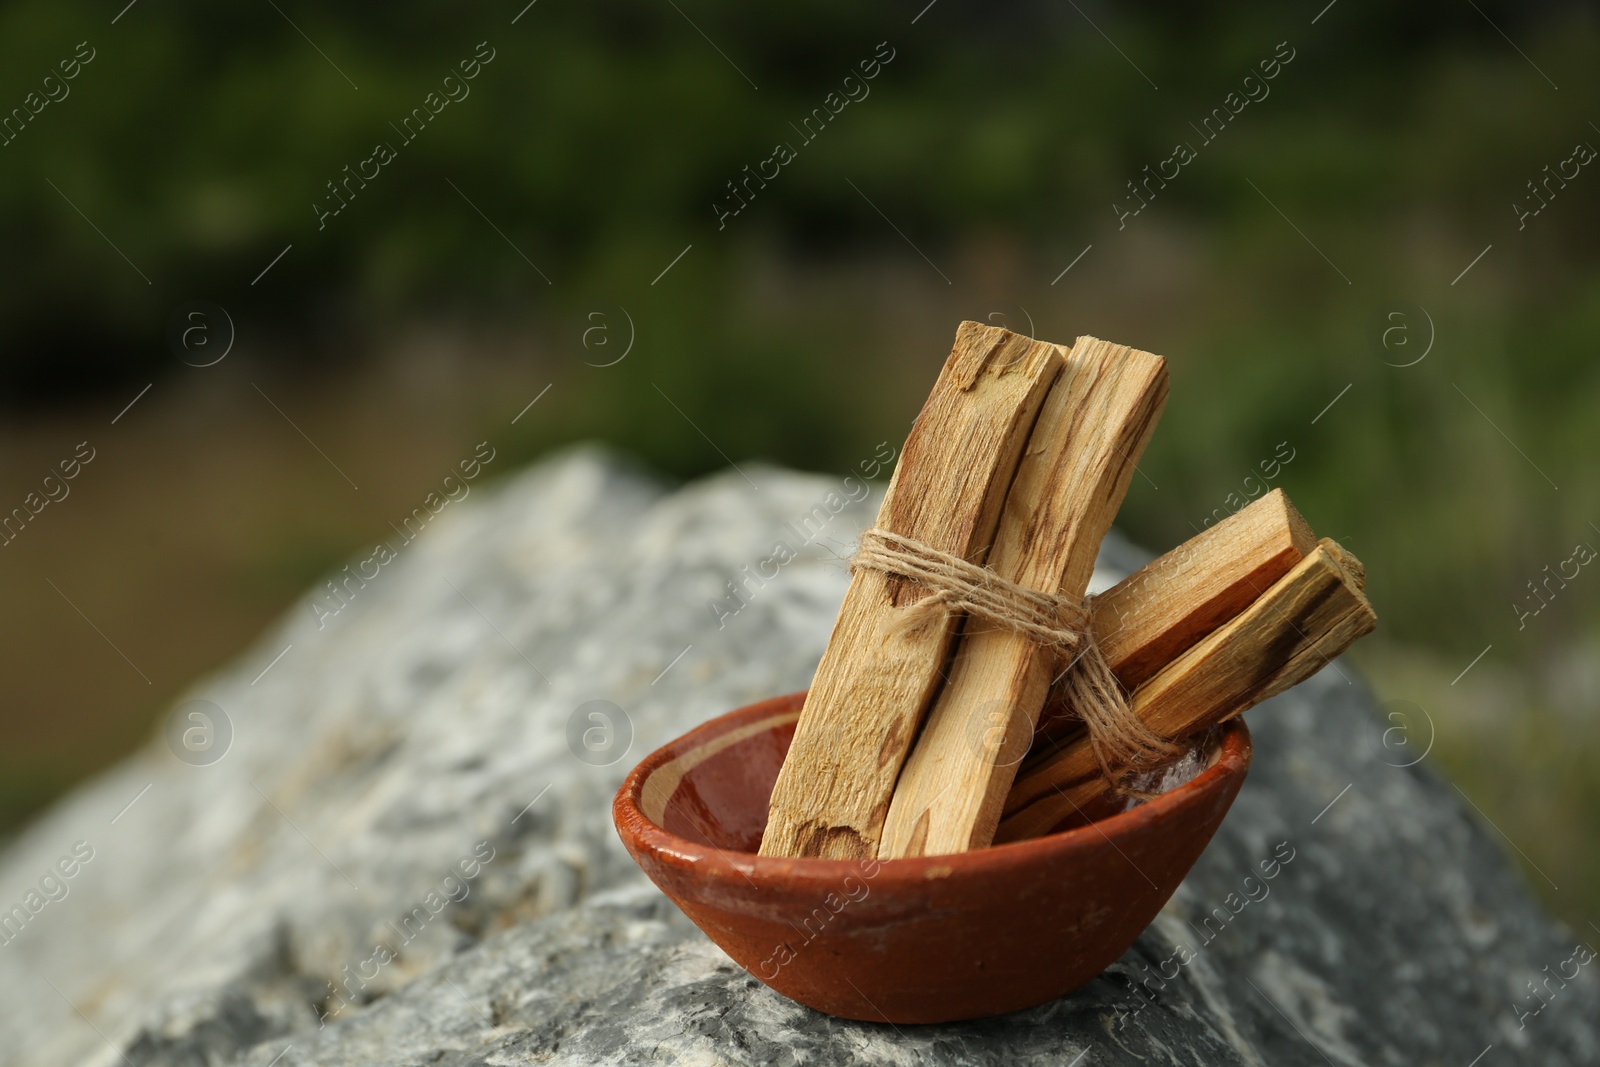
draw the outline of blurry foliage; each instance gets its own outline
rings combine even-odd
[[[1600,367],[1591,356],[1600,310],[1590,237],[1600,216],[1587,173],[1519,234],[1509,200],[1591,128],[1573,104],[1594,97],[1596,22],[1575,10],[1493,11],[1565,84],[1558,94],[1470,8],[1334,9],[1318,22],[1265,4],[1206,15],[1175,4],[1092,16],[1161,83],[1157,93],[1076,13],[1028,3],[996,13],[945,3],[910,28],[905,11],[834,2],[787,10],[698,5],[689,14],[761,87],[753,89],[672,7],[544,2],[511,26],[505,9],[448,16],[408,3],[376,21],[360,13],[287,8],[315,49],[272,6],[136,5],[111,27],[99,6],[27,3],[0,13],[0,101],[18,101],[81,39],[98,50],[71,88],[0,152],[0,240],[12,251],[0,295],[0,378],[14,403],[54,392],[117,391],[174,366],[164,347],[165,316],[191,294],[225,302],[245,337],[270,337],[321,362],[359,358],[416,310],[581,325],[588,308],[624,306],[650,329],[627,374],[577,382],[526,450],[570,436],[603,436],[680,475],[724,463],[656,394],[667,394],[728,454],[839,468],[871,447],[872,338],[840,341],[845,312],[807,311],[779,327],[735,300],[764,254],[822,267],[882,246],[883,225],[852,180],[934,257],[984,233],[1023,234],[1042,278],[1090,239],[1112,242],[1124,183],[1161,159],[1283,39],[1297,50],[1295,62],[1128,227],[1192,226],[1222,280],[1173,354],[1176,395],[1145,467],[1186,499],[1133,497],[1127,519],[1159,544],[1181,537],[1286,437],[1299,452],[1288,483],[1310,513],[1337,516],[1359,551],[1383,536],[1392,580],[1378,590],[1396,633],[1431,636],[1432,620],[1484,612],[1482,586],[1510,543],[1531,573],[1593,514]],[[720,233],[711,206],[746,164],[755,165],[883,39],[897,50],[863,102],[851,105]],[[1444,341],[1408,378],[1381,364],[1382,310],[1404,298],[1428,305]],[[485,39],[497,58],[409,145],[391,128]],[[1528,452],[1577,476],[1527,524],[1518,513],[1527,479],[1544,484],[1461,399],[1452,381]],[[313,202],[381,140],[400,154],[320,231]],[[1250,186],[1253,181],[1357,283],[1342,288]],[[1489,240],[1500,245],[1466,296],[1446,281]],[[155,282],[148,286],[48,184],[53,182]],[[1359,393],[1316,427],[1306,419],[1351,380]],[[668,287],[648,283],[690,241]],[[257,287],[248,282],[290,241],[295,246]],[[1480,649],[1477,634],[1458,633],[1452,651]],[[452,182],[507,235],[501,241]],[[557,283],[547,286],[507,239]]]
[[[562,393],[519,427],[512,459],[576,437],[603,437],[682,477],[754,455],[808,468],[845,469],[882,437],[899,435],[932,371],[873,358],[886,347],[868,288],[837,286],[829,302],[800,305],[782,291],[793,275],[855,277],[887,253],[921,267],[852,182],[945,267],[999,240],[1031,273],[1015,304],[1073,310],[1057,339],[1101,327],[1067,292],[1095,268],[1090,260],[1057,289],[1047,281],[1091,241],[1097,258],[1154,241],[1189,279],[1182,314],[1151,307],[1147,336],[1117,336],[1171,355],[1174,396],[1142,467],[1159,492],[1131,492],[1122,523],[1154,547],[1182,540],[1285,440],[1297,451],[1280,481],[1322,532],[1344,538],[1367,562],[1386,638],[1461,664],[1492,641],[1497,655],[1535,664],[1549,645],[1595,633],[1600,589],[1574,591],[1539,638],[1516,630],[1510,601],[1600,519],[1600,279],[1595,272],[1600,175],[1587,169],[1521,232],[1511,205],[1541,169],[1600,136],[1585,108],[1600,88],[1600,23],[1579,4],[1479,4],[1534,65],[1468,4],[1366,5],[1272,5],[980,5],[943,0],[910,25],[923,0],[880,8],[834,0],[798,6],[541,1],[509,25],[524,0],[460,11],[409,2],[369,8],[140,2],[111,26],[105,5],[34,0],[0,10],[0,108],[15,106],[82,39],[98,50],[71,88],[0,152],[0,401],[12,407],[106,395],[179,370],[164,347],[165,317],[184,298],[224,303],[251,345],[310,363],[359,363],[419,315],[514,325],[572,353],[592,309],[624,307],[650,329],[624,368],[602,377],[560,368]],[[898,53],[859,102],[803,148],[790,129],[885,39]],[[1287,39],[1298,56],[1215,143],[1201,147],[1190,127]],[[391,129],[484,40],[498,53],[470,87],[408,146]],[[1439,341],[1427,362],[1399,371],[1379,342],[1387,311],[1416,301],[1434,318]],[[1112,205],[1180,140],[1200,155],[1120,234]],[[711,204],[783,139],[801,154],[720,232]],[[312,204],[381,140],[400,155],[321,231]],[[148,285],[59,194],[67,196],[153,280]],[[1287,215],[1350,280],[1348,285],[1284,223]],[[1495,247],[1456,287],[1450,281],[1489,242]],[[289,242],[294,248],[257,286],[249,282]],[[650,281],[690,242],[667,285]],[[1349,383],[1351,391],[1318,423],[1310,419]],[[1561,485],[1555,491],[1506,438]]]

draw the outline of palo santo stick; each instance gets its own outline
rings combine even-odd
[[[1123,688],[1131,692],[1218,626],[1241,613],[1267,589],[1316,548],[1317,538],[1281,489],[1275,489],[1148,564],[1093,599],[1093,627],[1103,655]],[[1038,723],[1038,733],[1045,737],[1077,724],[1070,708],[1054,693]]]
[[[1162,357],[1082,336],[1068,355],[1065,369],[1048,396],[1009,493],[987,566],[1002,578],[1041,592],[1077,598],[1085,593],[1099,545],[1116,514],[1167,395],[1167,371]],[[1050,688],[1061,650],[1043,646],[1030,635],[968,622],[949,674],[898,782],[878,850],[880,858],[956,853],[987,845]]]
[[[1376,617],[1354,573],[1339,562],[1349,554],[1324,539],[1317,548],[1244,612],[1193,647],[1135,691],[1131,705],[1141,719],[1164,737],[1183,737],[1226,720],[1308,678],[1376,626]],[[1086,736],[1079,734],[1030,759],[1007,799],[995,842],[1019,840],[1044,834],[1109,788]]]
[[[904,759],[944,667],[960,616],[952,609],[916,628],[901,625],[904,613],[928,594],[924,586],[871,569],[856,569],[798,721],[795,736],[775,784],[760,853],[769,856],[863,859],[875,856],[881,826]],[[973,322],[963,322],[948,360],[908,437],[878,515],[877,526],[981,564],[995,533],[1005,495],[1041,405],[1062,366],[1060,347]]]

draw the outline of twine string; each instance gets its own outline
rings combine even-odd
[[[1108,664],[1093,634],[1091,604],[1087,598],[1047,594],[1024,587],[989,569],[900,534],[875,527],[863,532],[851,569],[871,570],[915,581],[930,591],[902,616],[901,625],[914,629],[942,618],[947,611],[960,612],[1022,635],[1053,651],[1067,665],[1056,678],[1068,702],[1083,721],[1096,759],[1105,777],[1119,789],[1123,776],[1183,752],[1182,747],[1156,733],[1131,710],[1127,695]]]

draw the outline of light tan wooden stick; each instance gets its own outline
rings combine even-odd
[[[1184,737],[1229,718],[1307,678],[1376,626],[1376,616],[1361,589],[1359,566],[1347,552],[1326,540],[1239,616],[1217,629],[1138,688],[1133,695],[1134,710],[1154,729],[1168,737]],[[1086,737],[1080,734],[1031,757],[1006,799],[1004,815],[994,841],[1013,841],[1045,834],[1109,789]]]
[[[927,592],[920,584],[860,567],[853,577],[798,722],[796,733],[775,785],[760,853],[767,856],[861,858],[873,857],[895,782],[945,663],[960,618],[953,610],[915,627],[901,625],[904,616]],[[878,515],[877,526],[981,564],[995,533],[1004,498],[1044,398],[1063,365],[1060,347],[973,322],[964,322],[931,394],[911,430]]]
[[[1136,463],[1158,419],[1167,391],[1166,361],[1154,355],[1083,336],[1068,355],[1065,370],[1048,397],[1009,492],[988,566],[1002,577],[1030,589],[1068,597],[1083,596],[1099,546],[1125,496]],[[1060,663],[1058,651],[1014,630],[968,626],[957,649],[951,671],[895,788],[878,853],[883,858],[953,853],[987,845]]]
[[[1131,692],[1222,623],[1238,615],[1318,545],[1315,535],[1281,489],[1275,489],[1131,574],[1117,585],[1093,598],[1093,626],[1102,652],[1123,688]],[[1079,726],[1057,685],[1038,724],[1038,734],[1045,738]]]

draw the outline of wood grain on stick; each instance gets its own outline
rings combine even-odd
[[[1352,555],[1326,540],[1241,614],[1212,633],[1144,683],[1133,693],[1132,707],[1142,720],[1166,737],[1181,738],[1228,719],[1308,678],[1376,626],[1376,616],[1362,591],[1362,571]],[[1046,833],[1109,789],[1086,736],[1080,732],[1030,757],[1005,802],[1005,813],[995,838],[997,842],[1020,840]]]
[[[904,614],[927,593],[919,584],[873,570],[856,569],[805,703],[789,751],[774,787],[761,855],[863,859],[873,857],[896,780],[943,669],[960,619],[953,610],[914,629],[901,625]],[[953,349],[907,439],[878,515],[877,526],[978,564],[983,562],[994,536],[1004,498],[1043,401],[1063,365],[1060,347],[967,321],[959,328]]]
[[[1083,336],[1068,354],[1065,368],[1046,400],[1007,497],[987,566],[1000,576],[1031,590],[1079,598],[1086,590],[1098,548],[1118,509],[1167,396],[1167,371],[1162,357]],[[1014,631],[968,623],[949,673],[895,788],[878,853],[883,858],[955,853],[987,845],[1060,663],[1060,651]]]
[[[1226,621],[1238,615],[1317,546],[1315,535],[1281,489],[1276,489],[1151,562],[1093,599],[1093,626],[1102,652],[1122,686],[1130,693],[1168,663]],[[1037,727],[1042,738],[1080,725],[1068,706],[1054,692]]]

